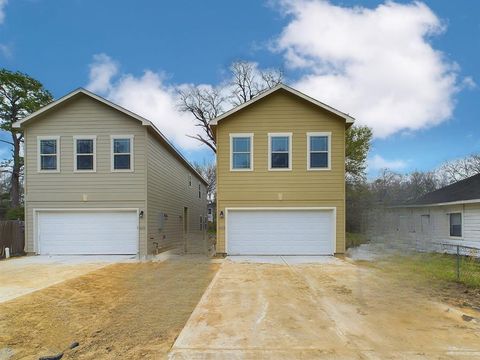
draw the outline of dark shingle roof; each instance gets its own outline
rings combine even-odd
[[[410,205],[423,205],[443,203],[463,201],[480,199],[480,174],[478,174],[473,176],[424,195],[416,200],[408,204]]]

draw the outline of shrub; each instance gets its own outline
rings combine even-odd
[[[363,234],[359,233],[353,233],[347,232],[346,235],[346,248],[356,247],[360,245],[368,242],[368,239]]]
[[[6,220],[24,220],[24,207],[19,207],[17,208],[12,208],[8,209],[5,216]]]

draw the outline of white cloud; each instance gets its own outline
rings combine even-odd
[[[101,53],[103,54],[95,54],[93,57],[93,62],[90,66],[89,81],[88,89],[94,92],[104,93],[112,90],[112,86],[111,82],[113,77],[118,74],[119,68],[118,64],[112,59],[108,55]]]
[[[454,106],[454,96],[461,86],[457,80],[458,66],[446,59],[443,54],[432,47],[429,38],[446,30],[438,17],[423,3],[400,4],[389,1],[373,9],[358,7],[351,8],[332,5],[329,1],[297,0],[280,0],[281,11],[291,19],[275,43],[275,48],[283,53],[289,67],[300,70],[303,74],[294,86],[316,98],[355,116],[359,123],[372,127],[375,137],[383,138],[398,132],[416,130],[439,124],[451,117]],[[473,85],[470,78],[465,85]]]
[[[167,138],[183,149],[188,150],[200,149],[201,145],[197,140],[191,139],[187,135],[195,134],[197,130],[190,114],[179,112],[177,108],[177,87],[165,84],[162,75],[149,70],[144,71],[142,75],[137,77],[131,74],[120,74],[118,64],[108,56],[104,54],[99,54],[94,56],[93,62],[90,66],[89,82],[87,88],[104,96],[110,100],[152,121]]]
[[[407,166],[407,162],[402,160],[387,160],[382,157],[379,155],[374,155],[373,157],[368,160],[368,165],[369,169],[374,170],[390,169],[391,170],[399,170],[403,169]]]
[[[4,22],[5,18],[5,8],[8,2],[8,0],[0,0],[0,24],[2,24]]]
[[[12,56],[12,50],[10,46],[3,44],[0,43],[0,53],[3,57],[7,58],[11,58]]]

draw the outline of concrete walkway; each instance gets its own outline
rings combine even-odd
[[[80,276],[89,272],[114,263],[128,261],[132,261],[132,256],[118,255],[65,255],[51,256],[41,255],[39,256],[28,256],[0,261],[0,303],[44,288],[72,278]]]
[[[477,320],[465,321],[460,310],[429,300],[428,296],[386,279],[373,269],[359,266],[334,258],[304,259],[287,257],[263,258],[227,258],[171,349],[170,359],[319,359],[423,359],[440,358],[471,359],[480,357],[480,325]]]

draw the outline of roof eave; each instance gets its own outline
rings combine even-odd
[[[146,125],[150,123],[150,121],[137,114],[134,113],[112,102],[83,88],[77,88],[77,89],[54,101],[22,119],[16,122],[12,126],[15,128],[21,128],[23,124],[30,121],[36,117],[46,112],[69,99],[80,93],[82,93],[95,99],[101,102],[142,122],[143,125]]]
[[[480,203],[480,199],[472,199],[468,200],[460,200],[445,202],[436,203],[424,204],[411,204],[397,205],[391,206],[388,208],[411,208],[426,207],[445,206],[454,205],[469,204]]]
[[[283,84],[279,84],[244,103],[236,107],[213,119],[209,122],[210,126],[214,126],[218,125],[218,122],[225,118],[246,107],[267,96],[280,89],[282,89],[288,92],[298,96],[338,116],[345,119],[346,123],[351,125],[355,122],[355,118],[334,108],[315,99],[295,89]]]
[[[167,145],[185,164],[189,168],[201,179],[204,184],[208,185],[207,181],[180,152],[161,132],[152,122],[106,99],[83,88],[77,88],[77,89],[54,101],[22,119],[12,124],[12,127],[17,128],[21,128],[25,123],[46,112],[58,105],[80,93],[82,93],[99,101],[141,122],[143,126],[151,127]]]

